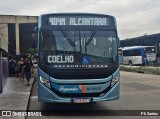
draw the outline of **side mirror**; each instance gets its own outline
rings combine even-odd
[[[33,42],[33,48],[37,48],[38,46],[38,27],[35,27],[34,29],[34,33],[32,34]]]
[[[120,46],[120,41],[119,37],[117,37],[118,43],[118,49]]]

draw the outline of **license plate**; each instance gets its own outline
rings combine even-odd
[[[73,103],[87,103],[91,102],[90,98],[75,98],[74,100],[73,98]]]

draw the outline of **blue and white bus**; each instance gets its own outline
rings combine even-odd
[[[38,44],[39,48],[38,81],[38,100],[41,102],[50,102],[73,103],[93,103],[99,101],[104,101],[115,100],[119,99],[120,85],[120,75],[118,59],[118,52],[119,38],[118,40],[116,21],[114,17],[112,16],[100,14],[76,13],[56,13],[54,14],[46,14],[39,16],[38,23]]]
[[[148,63],[152,62],[152,63],[156,61],[156,50],[155,46],[134,46],[130,47],[124,47],[123,50],[123,64],[136,65],[144,65]]]

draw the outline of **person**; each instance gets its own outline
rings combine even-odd
[[[22,83],[24,79],[24,59],[22,57],[18,63],[20,64],[18,64],[19,66],[19,77],[20,83]]]
[[[31,68],[30,61],[26,58],[25,57],[24,66],[24,73],[26,77],[27,81],[27,86],[31,85],[29,83],[31,76]]]
[[[34,76],[34,70],[33,63],[31,58],[30,56],[29,61],[31,68],[31,78],[33,74]]]
[[[15,76],[16,61],[12,58],[11,58],[9,62],[9,76]]]
[[[16,64],[15,71],[16,76],[18,79],[20,75],[19,72],[20,64],[20,60],[18,60]]]

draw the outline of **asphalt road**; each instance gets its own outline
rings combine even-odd
[[[55,113],[55,116],[48,116],[39,117],[39,119],[61,119],[63,118],[68,119],[73,118],[82,119],[80,118],[86,119],[90,118],[101,119],[109,118],[116,119],[114,118],[128,119],[132,118],[141,119],[148,119],[152,118],[155,119],[159,119],[160,117],[160,111],[158,113],[159,116],[126,116],[125,114],[133,113],[133,115],[138,112],[135,111],[140,110],[138,113],[142,112],[149,113],[154,111],[152,110],[160,110],[160,80],[160,76],[156,75],[143,74],[127,72],[121,72],[121,77],[120,82],[121,80],[120,93],[120,99],[116,101],[100,102],[99,102],[95,104],[59,104],[45,103],[41,103],[37,101],[37,82],[34,83],[33,90],[30,99],[28,110],[54,110],[56,111],[51,113],[54,115]],[[114,116],[106,116],[105,113],[110,113],[110,115],[116,115]],[[27,119],[34,119],[38,117],[36,117],[27,117]],[[124,113],[124,115],[125,116],[119,116],[118,117],[119,113]],[[73,114],[75,110],[76,110],[77,115]],[[147,111],[142,111],[145,110],[150,110],[149,112]],[[87,110],[85,111],[79,111],[81,110]],[[55,110],[59,110],[59,112],[58,112]],[[119,111],[114,111],[117,110]]]

